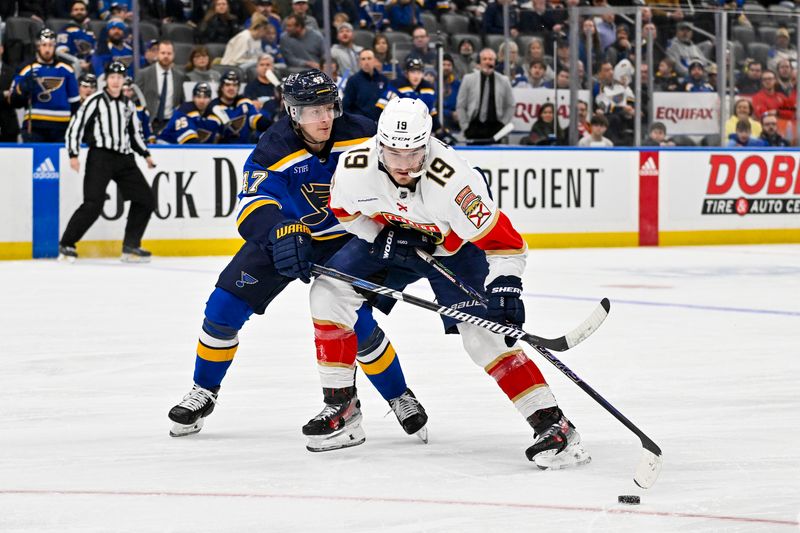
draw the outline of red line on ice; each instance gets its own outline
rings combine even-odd
[[[306,495],[294,494],[183,492],[88,490],[0,489],[0,495],[58,495],[81,496],[122,496],[145,497],[157,496],[180,497],[245,498],[310,500],[322,500],[395,503],[409,504],[452,505],[530,509],[540,509],[617,514],[629,514],[649,516],[704,519],[749,523],[757,523],[792,526],[800,526],[800,521],[733,516],[630,509],[542,504],[426,499],[377,497]]]

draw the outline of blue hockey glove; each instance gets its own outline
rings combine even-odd
[[[287,220],[274,227],[270,233],[270,242],[272,246],[273,261],[276,269],[281,275],[292,278],[299,278],[305,283],[309,283],[311,279],[312,245],[311,231],[307,226],[296,220]]]
[[[521,328],[525,321],[525,313],[524,304],[521,299],[522,293],[522,283],[521,278],[514,276],[499,276],[486,287],[488,299],[486,319],[505,325]],[[506,337],[505,342],[510,348],[517,340],[511,337]]]
[[[415,248],[419,248],[429,253],[433,252],[436,247],[433,237],[414,230],[390,226],[386,226],[375,239],[369,253],[373,258],[386,265],[401,266],[414,269],[413,265],[422,260],[416,255]]]

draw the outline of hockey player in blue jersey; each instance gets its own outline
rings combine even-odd
[[[10,90],[11,103],[16,107],[25,107],[22,137],[25,142],[64,142],[64,136],[72,113],[78,108],[80,101],[77,81],[72,67],[55,59],[56,33],[46,28],[40,31],[37,43],[37,55],[35,60],[22,68],[15,77]]]
[[[434,86],[424,78],[424,64],[420,58],[408,58],[405,64],[405,75],[391,81],[386,87],[383,93],[376,103],[377,107],[382,110],[391,99],[398,97],[419,99],[425,103],[433,120],[433,131],[435,132],[440,129],[437,106],[437,96]]]
[[[96,48],[96,38],[89,26],[89,19],[88,8],[85,2],[81,0],[70,0],[70,22],[60,29],[57,36],[57,43],[56,52],[60,55],[72,56],[80,61],[81,70],[85,71],[91,69],[91,58]]]
[[[127,68],[127,76],[133,76],[133,48],[125,40],[127,29],[127,25],[123,22],[119,20],[112,20],[106,25],[107,35],[107,41],[98,43],[96,52],[93,56],[92,61],[93,67],[97,76],[103,74],[106,66],[112,62],[118,61],[124,64]]]
[[[213,114],[220,119],[222,125],[219,142],[223,144],[249,144],[256,140],[252,138],[269,128],[270,124],[269,120],[262,116],[250,98],[238,94],[241,82],[238,72],[229,69],[220,79],[219,96],[210,103]]]
[[[133,77],[126,76],[123,86],[123,94],[127,97],[132,100],[135,106],[138,119],[141,126],[141,133],[144,140],[149,144],[153,144],[157,141],[151,126],[151,118],[147,109],[144,105],[144,97],[141,91],[135,83]]]
[[[372,136],[376,130],[374,122],[357,115],[343,114],[336,86],[326,74],[313,69],[288,76],[284,84],[284,101],[288,116],[281,119],[262,136],[245,164],[237,223],[239,232],[246,242],[219,276],[216,287],[208,299],[196,354],[193,389],[168,413],[173,425],[169,435],[177,437],[197,433],[202,428],[204,419],[214,410],[221,384],[238,348],[238,332],[252,314],[263,314],[273,299],[297,277],[306,283],[310,281],[309,261],[322,264],[351,239],[327,207],[332,174],[342,153]],[[415,434],[427,443],[426,413],[406,384],[398,358],[392,345],[372,317],[371,308],[365,304],[358,312],[359,318],[355,326],[358,342],[358,359],[365,374],[391,406],[406,433]],[[308,449],[315,451],[337,449],[362,443],[339,440],[340,432],[334,431],[328,440]],[[336,403],[335,399],[324,390],[325,402]]]
[[[210,84],[206,82],[201,82],[196,84],[192,92],[192,102],[187,102],[181,105],[174,113],[167,125],[158,136],[158,140],[170,144],[185,144],[189,143],[212,144],[216,142],[221,125],[220,119],[210,112],[210,106],[212,91]]]

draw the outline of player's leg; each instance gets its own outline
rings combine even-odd
[[[155,208],[155,202],[152,190],[137,166],[133,155],[125,158],[113,178],[117,183],[120,191],[124,199],[130,201],[130,206],[123,241],[122,260],[126,262],[149,262],[152,253],[141,248],[141,240],[151,216]]]
[[[550,388],[538,367],[525,353],[518,343],[511,347],[506,346],[504,337],[469,323],[457,323],[445,317],[445,329],[452,333],[455,327],[461,335],[464,347],[472,360],[489,374],[534,430],[536,437],[534,444],[526,450],[526,456],[541,468],[562,468],[586,463],[591,459],[580,443],[580,436],[572,424],[562,413]],[[474,246],[464,247],[458,254],[442,261],[471,287],[483,287],[488,270],[484,254]],[[481,317],[486,311],[435,270],[429,277],[438,302],[442,305],[457,307]]]
[[[238,332],[253,313],[263,314],[268,305],[292,280],[277,273],[272,265],[271,258],[255,245],[246,242],[220,275],[216,287],[207,301],[204,318],[196,350],[193,388],[182,400],[169,411],[169,418],[174,422],[170,435],[183,436],[196,433],[202,428],[204,419],[213,411],[222,381],[232,363],[238,347]]]

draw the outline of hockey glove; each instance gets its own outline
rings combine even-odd
[[[275,226],[270,233],[270,240],[274,265],[276,269],[281,275],[292,278],[299,278],[305,283],[309,283],[311,278],[312,246],[311,231],[307,226],[296,220],[287,220]]]
[[[499,276],[486,287],[488,299],[486,319],[505,325],[521,328],[525,321],[525,313],[524,304],[521,299],[522,291],[522,280],[516,276]],[[507,336],[505,340],[507,346],[511,347],[517,340]]]
[[[436,247],[433,237],[414,230],[389,226],[385,226],[375,239],[369,253],[371,257],[386,265],[400,266],[413,269],[415,263],[423,261],[416,256],[415,248],[419,248],[429,253],[433,252]]]

